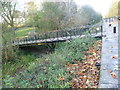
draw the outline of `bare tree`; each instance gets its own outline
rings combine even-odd
[[[0,6],[2,10],[1,15],[5,22],[12,27],[14,27],[14,17],[16,9],[16,2],[10,1],[12,2],[8,1],[10,2],[7,2],[3,0],[1,1],[0,2]]]

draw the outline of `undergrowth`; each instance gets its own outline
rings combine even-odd
[[[27,64],[35,61],[35,56],[31,54],[23,53],[25,52],[19,51],[21,52],[17,53],[18,54],[16,59],[13,60],[6,63],[3,63],[2,66],[2,71],[3,69],[2,73],[2,77],[5,77],[7,75],[14,75],[12,74],[17,73],[17,71],[19,71],[23,70],[23,69],[28,67],[29,65]]]
[[[3,79],[3,88],[9,87],[12,88],[18,87],[21,88],[55,88],[69,88],[71,86],[69,82],[72,76],[73,75],[67,74],[70,73],[66,71],[66,65],[69,63],[74,63],[74,62],[79,60],[84,62],[85,61],[81,58],[85,55],[85,51],[89,49],[88,48],[92,46],[96,40],[96,39],[89,36],[79,39],[72,39],[72,40],[61,43],[57,43],[56,45],[55,52],[52,53],[48,55],[44,55],[43,57],[39,58],[37,58],[35,62],[30,63],[28,67],[23,71],[22,71],[18,73],[14,75],[16,76],[6,75]]]

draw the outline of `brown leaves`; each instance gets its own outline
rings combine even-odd
[[[66,80],[64,79],[66,78],[62,77],[58,80]]]
[[[108,71],[111,75],[113,78],[118,78],[114,72],[110,71]]]
[[[72,81],[71,79],[70,83],[73,89],[74,88],[89,88],[87,87],[92,88],[97,88],[98,86],[99,74],[99,70],[95,65],[96,62],[99,62],[100,64],[101,56],[101,49],[102,45],[101,47],[102,42],[101,41],[97,41],[94,46],[89,48],[89,49],[86,53],[86,54],[83,58],[84,60],[82,64],[79,60],[76,64],[70,64],[68,65],[66,70],[69,71],[70,76],[72,74],[73,74]]]
[[[115,56],[112,56],[112,59],[119,59]]]

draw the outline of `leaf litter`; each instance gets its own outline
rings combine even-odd
[[[99,77],[100,69],[101,56],[102,42],[100,39],[99,41],[95,42],[95,43],[92,48],[91,46],[87,52],[86,50],[86,54],[83,58],[83,62],[81,64],[81,61],[75,62],[75,64],[71,64],[67,65],[66,69],[69,73],[70,76],[71,74],[71,78],[70,82],[71,88],[98,88]],[[97,66],[96,64],[97,62]]]

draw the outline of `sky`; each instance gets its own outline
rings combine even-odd
[[[115,0],[75,0],[75,1],[78,6],[87,5],[85,4],[90,5],[98,12],[100,12],[103,16],[108,12],[111,5]],[[24,6],[24,3],[28,3],[26,2],[32,1],[30,0],[17,0],[18,4],[20,5],[19,8],[20,9],[22,10]],[[42,0],[31,0],[34,1],[36,4],[40,4],[40,3]],[[46,0],[49,1],[56,1],[56,0]],[[62,0],[58,0],[57,1],[61,1]]]
[[[95,10],[99,12],[103,15],[104,15],[108,12],[111,5],[115,0],[75,0],[77,4],[77,5],[81,5],[79,6],[87,4],[92,6]]]

